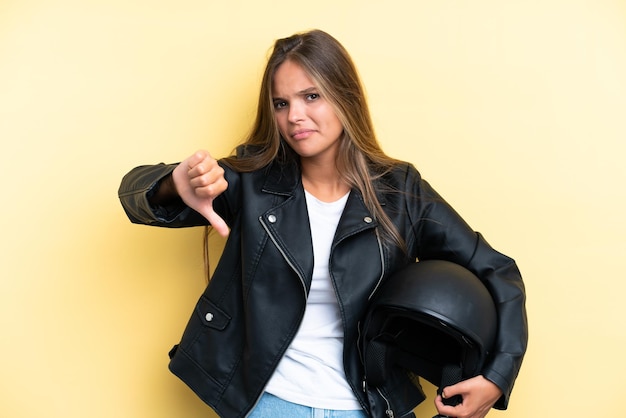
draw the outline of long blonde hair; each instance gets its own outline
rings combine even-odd
[[[260,150],[253,155],[241,158],[229,157],[224,162],[237,171],[248,172],[264,167],[276,159],[284,160],[296,157],[285,141],[281,138],[274,114],[274,107],[272,97],[272,84],[274,75],[278,67],[288,59],[300,65],[315,82],[322,95],[334,108],[343,126],[344,130],[337,159],[337,168],[347,183],[360,191],[367,207],[381,226],[381,235],[385,242],[395,244],[404,249],[404,241],[378,201],[373,185],[373,181],[391,170],[398,161],[387,156],[378,144],[362,84],[355,66],[350,56],[343,46],[332,36],[320,30],[313,30],[297,34],[276,41],[266,66],[262,80],[255,122],[244,144],[253,145]]]

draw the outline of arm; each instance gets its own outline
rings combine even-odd
[[[156,184],[153,192],[147,198],[151,207],[161,207],[168,206],[179,203],[181,199],[176,189],[173,179],[172,173],[170,173],[164,177]]]
[[[228,229],[224,221],[213,210],[212,204],[214,199],[229,186],[224,177],[224,171],[207,152],[199,151],[181,163],[169,165],[161,164],[150,166],[140,166],[130,171],[122,180],[118,193],[122,205],[131,222],[149,225],[176,227],[206,225],[208,220],[221,235],[228,235]]]
[[[480,234],[472,230],[456,211],[411,167],[407,173],[407,193],[418,198],[409,200],[408,212],[415,235],[415,254],[420,260],[433,259],[442,259],[454,262],[467,268],[480,278],[489,291],[495,303],[498,315],[498,328],[496,342],[482,370],[482,379],[469,379],[462,390],[474,393],[482,392],[489,400],[500,392],[496,399],[476,402],[475,407],[479,410],[484,402],[490,403],[499,409],[506,409],[511,392],[526,350],[528,335],[528,330],[525,306],[526,295],[521,275],[514,260],[494,250]],[[481,415],[450,414],[454,416],[480,417]],[[446,396],[455,395],[446,389]],[[460,390],[457,386],[453,391]]]
[[[184,227],[206,225],[206,221],[201,215],[187,207],[180,198],[172,199],[167,202],[158,200],[151,202],[153,197],[159,191],[162,181],[170,175],[177,165],[155,164],[136,167],[123,177],[118,192],[119,199],[126,214],[131,222],[139,224],[166,227]]]

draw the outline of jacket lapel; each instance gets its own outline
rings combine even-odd
[[[281,252],[286,260],[300,277],[308,292],[311,284],[314,261],[308,211],[299,168],[296,163],[285,165],[273,164],[267,172],[267,177],[263,186],[263,192],[276,196],[275,204],[261,216],[261,220],[271,239]],[[364,203],[360,192],[353,189],[350,194],[338,225],[333,243],[333,248],[345,239],[362,231],[374,229],[378,224]],[[380,254],[372,260],[361,260],[365,263],[374,262],[380,269]],[[374,240],[377,249],[379,244]]]
[[[360,193],[353,189],[350,194],[347,201],[336,231],[333,245],[335,245],[347,237],[363,230],[373,228],[378,225],[376,221],[370,212],[365,206]]]
[[[313,252],[308,213],[299,169],[296,163],[288,165],[273,164],[268,171],[266,180],[262,191],[275,196],[274,203],[271,208],[261,215],[261,220],[272,241],[278,248],[285,259],[302,280],[308,294],[311,284],[313,268]]]

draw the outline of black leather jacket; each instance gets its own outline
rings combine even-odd
[[[212,279],[197,304],[180,342],[171,352],[170,370],[180,378],[222,417],[244,417],[254,406],[297,330],[303,316],[313,270],[313,255],[306,203],[298,165],[274,163],[265,169],[250,173],[237,173],[225,166],[228,189],[214,201],[214,208],[230,226],[231,232]],[[360,323],[372,294],[389,275],[416,259],[446,259],[467,267],[486,283],[498,307],[499,329],[496,349],[482,373],[505,393],[495,406],[505,409],[525,352],[527,340],[524,285],[514,261],[491,248],[430,186],[411,164],[403,164],[375,183],[380,202],[406,242],[408,252],[383,243],[378,233],[376,221],[366,208],[358,191],[352,189],[337,229],[331,251],[330,268],[344,326],[344,366],[348,381],[364,409],[373,417],[412,416],[412,409],[424,399],[423,392],[403,373],[390,376],[385,386],[374,390],[368,386],[358,346]],[[118,194],[131,222],[168,227],[206,225],[206,220],[181,202],[167,207],[151,207],[147,200],[162,178],[170,174],[175,165],[160,165],[136,167],[124,177]]]

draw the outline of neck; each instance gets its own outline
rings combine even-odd
[[[302,171],[302,180],[305,190],[321,201],[330,202],[336,201],[349,192],[350,188],[348,184],[342,179],[335,167],[331,169],[327,166],[317,166],[309,164],[303,164]]]

